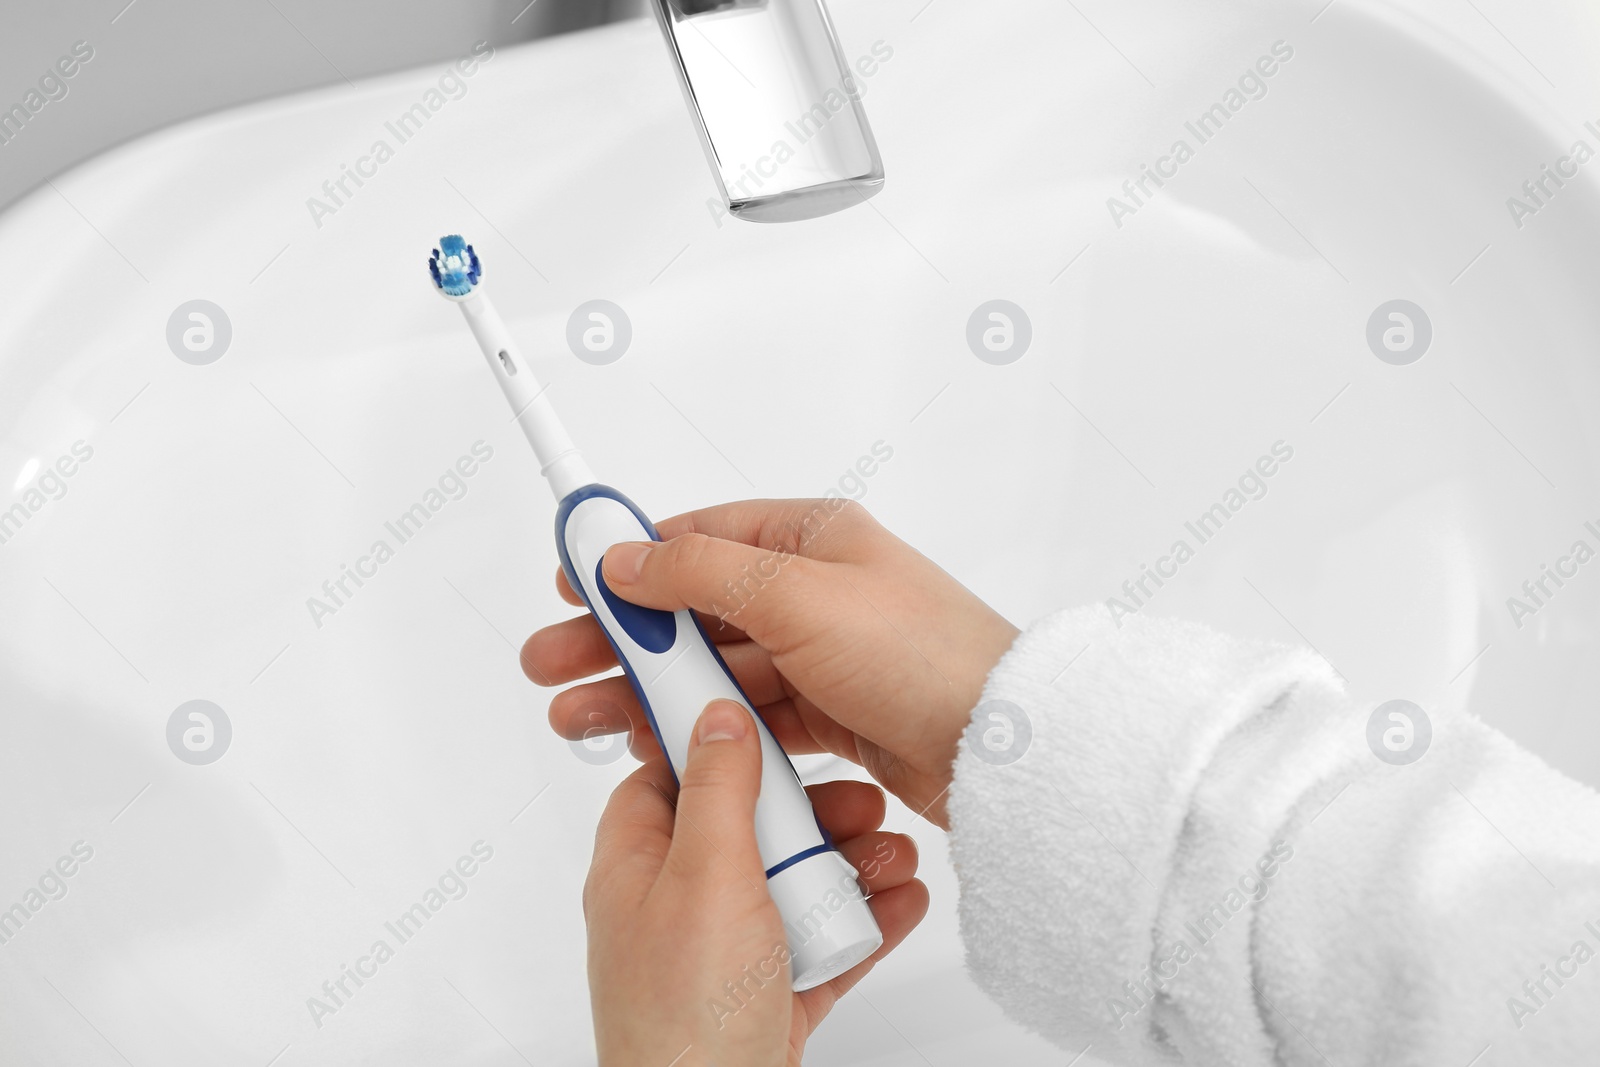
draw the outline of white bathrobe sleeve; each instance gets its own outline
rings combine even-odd
[[[956,762],[949,809],[969,967],[980,985],[1013,1016],[1088,1063],[1314,1067],[1561,1067],[1600,1064],[1600,795],[1560,775],[1473,718],[1435,716],[1431,745],[1419,761],[1399,767],[1376,758],[1366,739],[1370,708],[1349,700],[1326,663],[1309,651],[1234,639],[1195,625],[1134,615],[1118,626],[1097,606],[1053,615],[1023,634],[992,673]]]

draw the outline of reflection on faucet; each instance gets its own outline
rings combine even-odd
[[[669,0],[678,11],[685,15],[695,15],[719,11],[735,7],[765,7],[769,0]]]

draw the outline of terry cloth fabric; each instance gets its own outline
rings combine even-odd
[[[1474,718],[1439,715],[1426,754],[1407,766],[1380,760],[1366,739],[1372,709],[1352,703],[1327,664],[1309,651],[1232,638],[1193,624],[1134,615],[1117,628],[1099,606],[1052,615],[1023,634],[992,673],[956,761],[949,807],[967,962],[977,982],[1014,1017],[1089,1062],[1274,1067],[1600,1065],[1600,795],[1559,774]]]

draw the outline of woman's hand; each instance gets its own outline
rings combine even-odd
[[[808,790],[819,818],[857,871],[885,940],[869,960],[825,984],[797,995],[790,990],[786,934],[768,891],[754,830],[754,812],[760,785],[761,752],[750,715],[737,704],[720,700],[710,705],[698,723],[675,800],[672,775],[659,753],[617,788],[600,822],[584,903],[589,939],[589,973],[600,1063],[605,1067],[773,1067],[799,1064],[805,1042],[835,1002],[906,936],[928,910],[928,890],[915,877],[917,853],[911,838],[878,830],[886,810],[882,793],[864,782],[834,782]]]
[[[829,752],[854,761],[914,810],[945,827],[944,801],[956,748],[988,674],[1019,631],[937,566],[883,528],[855,503],[837,500],[751,501],[714,507],[669,519],[658,526],[665,543],[615,545],[604,559],[604,579],[619,596],[646,607],[697,611],[730,667],[781,745],[792,755]],[[634,754],[646,759],[659,752],[626,678],[612,677],[570,688],[550,702],[550,723],[567,739],[631,730]],[[586,615],[537,631],[522,648],[522,664],[529,678],[542,685],[562,684],[616,667],[615,656],[593,617]],[[561,595],[572,604],[582,603],[558,574]]]

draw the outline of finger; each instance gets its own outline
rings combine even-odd
[[[581,598],[573,589],[566,576],[563,568],[557,567],[555,574],[555,581],[558,594],[562,600],[570,605],[577,607],[585,606]]]
[[[638,704],[626,677],[616,676],[574,687],[559,693],[551,700],[548,712],[549,723],[556,734],[565,740],[576,741],[587,738],[627,732],[642,725],[648,730],[648,725],[638,711]]]
[[[726,646],[720,650],[741,689],[755,706],[761,707],[790,699],[783,679],[766,651],[751,641]],[[627,705],[626,695],[632,695],[632,687],[625,676],[615,675],[569,688],[551,699],[550,720],[553,728],[565,738],[576,739],[588,729],[589,721],[574,725],[572,715],[590,701],[599,700],[609,703]],[[617,731],[642,720],[630,714],[627,720],[617,719],[613,724]],[[563,672],[549,676],[553,684],[562,684],[571,679]],[[637,708],[635,697],[631,703]]]
[[[758,548],[691,532],[665,542],[627,542],[612,546],[603,558],[604,578],[614,592],[635,604],[672,612],[687,607],[742,627],[751,639],[776,652],[782,651],[781,637],[786,633],[792,641],[797,619],[815,625],[828,614],[827,601],[838,598],[833,583],[824,580],[827,565],[781,551]]]
[[[884,938],[883,944],[865,961],[838,977],[813,989],[797,994],[810,1019],[820,1019],[882,959],[898,947],[927,914],[930,899],[926,884],[914,879],[902,885],[875,895],[868,902]]]
[[[873,894],[898,887],[910,881],[916,874],[919,858],[915,841],[906,835],[881,831],[874,831],[839,843],[839,850],[858,872],[858,878],[868,893]]]
[[[636,756],[647,758],[657,750],[651,728],[627,679],[622,676],[614,676],[572,687],[556,695],[549,707],[549,723],[558,736],[570,741],[632,731]],[[785,699],[757,708],[778,744],[791,756],[836,752],[821,745],[804,723],[792,700]]]
[[[625,675],[616,675],[569,688],[551,699],[550,720],[553,728],[565,738],[574,739],[583,736],[592,723],[587,715],[581,723],[574,722],[574,715],[590,702],[622,705],[630,712],[626,719],[614,719],[612,733],[643,721],[630,713],[637,707],[637,697],[632,698],[630,709],[625,698],[633,695],[632,687]],[[788,692],[769,655],[755,643],[745,642],[728,646],[721,650],[725,661],[745,695],[758,707],[789,699]],[[558,673],[552,680],[557,684],[571,680]]]
[[[558,735],[570,742],[590,742],[597,738],[621,734],[629,735],[627,742],[629,753],[642,762],[664,757],[661,748],[626,679],[615,677],[563,692],[552,701],[549,711],[550,724]]]
[[[709,703],[696,725],[685,766],[681,771],[672,843],[661,876],[690,886],[711,887],[735,879],[764,888],[765,873],[755,833],[755,809],[760,788],[762,759],[758,731],[750,714],[740,705],[724,699]]]
[[[537,685],[549,687],[618,666],[616,658],[602,631],[592,615],[585,614],[538,630],[526,639],[519,653],[519,661],[525,675]]]
[[[595,618],[587,613],[540,629],[526,639],[519,654],[524,674],[540,686],[559,685],[611,669],[618,665],[614,650]],[[714,624],[706,627],[708,636],[718,645],[728,646],[745,639],[743,633],[732,626],[718,627]]]
[[[818,819],[835,840],[847,840],[878,830],[886,815],[886,798],[883,790],[876,785],[852,780],[840,780],[805,787]]]
[[[673,778],[664,758],[643,764],[620,783],[611,795],[597,826],[593,857],[584,896],[586,908],[593,902],[603,907],[613,901],[624,901],[629,908],[645,895],[670,849],[675,815],[668,797]]]
[[[687,534],[697,533],[770,551],[777,550],[822,560],[843,562],[858,555],[850,550],[862,544],[863,536],[882,529],[863,508],[841,498],[820,499],[750,500],[718,505],[678,515],[657,524],[657,532],[664,541]]]
[[[729,620],[723,620],[697,612],[696,617],[713,641],[718,643],[744,639],[744,633]],[[575,607],[586,607],[580,596],[573,591],[565,575],[564,570],[558,567],[555,572],[557,591],[563,601]],[[579,618],[589,618],[592,622],[592,616],[585,615]]]

